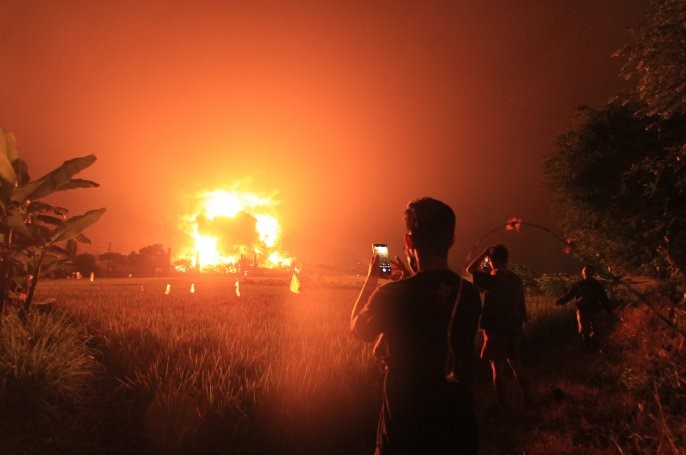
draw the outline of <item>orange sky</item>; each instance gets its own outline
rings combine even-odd
[[[111,249],[125,253],[159,242],[176,249],[187,240],[177,226],[194,193],[245,181],[249,191],[278,195],[286,249],[302,261],[331,263],[367,260],[372,242],[389,242],[392,254],[401,252],[401,211],[409,199],[430,194],[452,205],[458,216],[458,242],[451,263],[461,268],[465,254],[483,233],[513,216],[555,227],[543,185],[542,160],[552,150],[555,137],[570,126],[577,104],[601,105],[619,89],[618,62],[609,57],[627,38],[626,28],[641,19],[649,1],[545,1],[385,2],[69,1],[0,0],[0,127],[16,134],[20,153],[36,178],[73,156],[97,153],[99,160],[81,176],[100,182],[102,188],[66,193],[55,200],[76,212],[107,206],[107,214],[88,232],[94,253]],[[534,241],[539,233],[503,237],[513,249],[513,260],[541,268],[553,267],[559,257],[555,243]]]

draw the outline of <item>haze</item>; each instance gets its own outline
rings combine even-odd
[[[53,1],[0,0],[0,127],[16,134],[19,150],[35,179],[70,158],[95,153],[99,161],[80,176],[100,182],[101,188],[62,194],[55,200],[75,213],[106,206],[107,214],[85,234],[94,242],[86,251],[127,253],[158,242],[175,250],[189,240],[178,227],[194,193],[240,184],[248,191],[277,196],[285,249],[303,263],[345,264],[368,260],[372,242],[389,242],[392,255],[401,253],[401,213],[408,200],[428,194],[453,206],[458,217],[457,244],[450,263],[461,269],[466,254],[484,233],[514,217],[556,228],[544,184],[542,164],[558,135],[570,127],[578,104],[603,105],[622,85],[617,73],[621,63],[609,56],[628,39],[627,27],[637,23],[647,9],[649,1],[551,1],[395,2]],[[507,242],[513,253],[513,260],[542,271],[568,265],[555,241],[524,230],[487,239]]]

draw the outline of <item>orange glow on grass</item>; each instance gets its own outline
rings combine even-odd
[[[206,271],[213,270],[234,272],[245,266],[257,266],[269,268],[289,267],[294,260],[281,250],[281,227],[276,215],[277,203],[273,198],[239,190],[216,189],[212,191],[201,193],[197,196],[197,207],[190,215],[186,216],[182,227],[193,240],[193,246],[180,257],[190,260],[192,267]]]

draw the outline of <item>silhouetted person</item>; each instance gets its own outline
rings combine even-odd
[[[607,313],[611,313],[611,308],[609,300],[603,286],[594,278],[595,270],[593,266],[589,265],[585,265],[582,269],[581,273],[582,279],[571,286],[568,292],[562,297],[556,301],[556,305],[562,305],[576,298],[578,329],[583,345],[588,348],[597,349],[599,348],[597,340],[598,332],[598,319],[603,308]]]
[[[371,259],[368,276],[351,314],[351,328],[358,337],[370,343],[383,336],[383,353],[385,369],[381,414],[377,430],[376,455],[415,454],[475,454],[477,449],[478,429],[473,409],[471,389],[475,359],[473,346],[480,312],[480,297],[475,287],[448,268],[448,251],[454,242],[455,214],[449,206],[432,198],[422,198],[409,203],[404,213],[406,250],[409,264],[415,275],[377,287],[378,279],[374,272],[379,261],[376,256]]]
[[[492,379],[498,404],[502,408],[506,408],[506,386],[503,376],[505,365],[509,365],[520,388],[525,402],[530,402],[528,383],[522,368],[520,347],[523,331],[522,326],[527,320],[523,283],[519,276],[508,269],[508,249],[503,245],[496,245],[488,248],[466,268],[473,277],[474,284],[484,292],[484,305],[480,324],[484,335],[481,357],[489,361],[492,372]]]

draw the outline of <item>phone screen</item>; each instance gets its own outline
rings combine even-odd
[[[389,258],[388,246],[385,244],[373,244],[373,253],[379,257],[378,267],[377,272],[379,276],[389,276],[391,273],[391,266]]]

